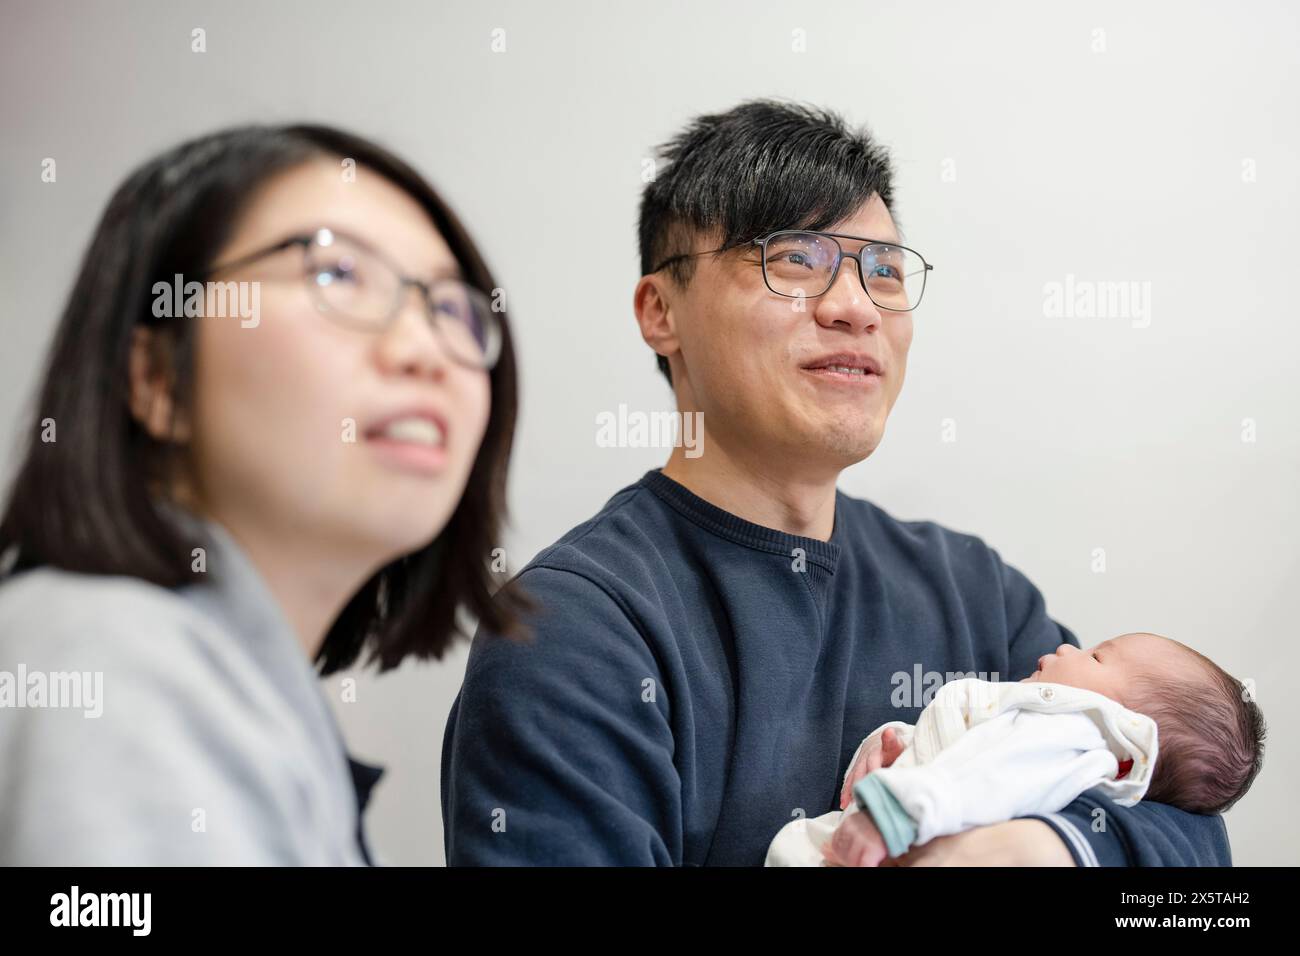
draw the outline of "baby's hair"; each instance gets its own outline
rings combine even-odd
[[[1144,799],[1174,805],[1190,812],[1205,814],[1223,813],[1235,804],[1247,791],[1261,770],[1266,729],[1261,711],[1244,685],[1202,654],[1174,641],[1196,658],[1193,663],[1208,680],[1189,680],[1185,669],[1143,674],[1135,679],[1135,697],[1131,708],[1154,719],[1158,728],[1158,754],[1152,778]]]

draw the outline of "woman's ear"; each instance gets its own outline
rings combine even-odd
[[[154,330],[143,326],[135,326],[133,333],[129,363],[129,399],[132,416],[153,438],[161,442],[186,441],[187,435],[182,423],[177,421],[173,392],[174,384],[170,358],[166,352],[164,338]]]

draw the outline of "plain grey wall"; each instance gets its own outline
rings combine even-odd
[[[908,380],[878,452],[843,475],[841,486],[904,518],[928,518],[983,537],[1043,589],[1051,613],[1089,643],[1132,629],[1178,637],[1254,684],[1271,729],[1266,769],[1252,792],[1227,818],[1238,864],[1300,863],[1292,797],[1297,787],[1297,642],[1293,601],[1300,572],[1298,323],[1293,289],[1300,204],[1299,14],[1284,2],[1159,4],[917,3],[328,3],[4,3],[0,46],[0,280],[4,308],[0,379],[0,473],[11,475],[19,422],[80,255],[111,191],[133,166],[180,139],[239,121],[316,120],[352,128],[392,146],[433,178],[478,236],[510,297],[523,368],[522,414],[510,494],[515,526],[504,545],[515,568],[665,457],[665,449],[597,447],[598,413],[671,408],[671,398],[636,330],[629,301],[636,277],[635,217],[645,157],[689,117],[762,94],[812,101],[868,124],[896,155],[900,223],[937,269],[916,320]],[[443,862],[438,790],[442,728],[464,668],[464,648],[443,662],[361,679],[358,702],[337,707],[355,753],[388,766],[367,824],[381,856],[393,863]],[[1051,315],[1050,283],[1137,282],[1150,308],[1097,319]],[[580,289],[556,283],[554,252],[581,247],[591,268]],[[41,161],[57,160],[57,182],[41,182]],[[192,29],[206,30],[206,53],[191,52]]]

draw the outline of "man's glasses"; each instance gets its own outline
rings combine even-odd
[[[763,278],[769,290],[778,295],[800,299],[824,295],[835,282],[842,262],[846,258],[857,261],[860,281],[869,298],[879,309],[908,313],[918,307],[925,289],[927,273],[934,268],[916,251],[896,243],[880,242],[848,235],[802,230],[781,230],[753,240],[761,249]],[[677,255],[663,261],[654,272],[677,260],[725,251],[720,249]],[[840,243],[840,238],[865,243],[857,252],[846,251]]]
[[[398,315],[408,287],[419,288],[433,327],[454,361],[475,369],[491,369],[499,358],[502,342],[502,328],[499,316],[485,293],[456,278],[445,278],[430,283],[404,276],[384,255],[361,240],[330,229],[320,229],[310,234],[290,237],[234,261],[213,267],[205,275],[240,267],[295,245],[302,249],[304,278],[318,310],[339,323],[365,331],[383,331]]]

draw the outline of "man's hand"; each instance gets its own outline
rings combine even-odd
[[[852,800],[852,787],[860,780],[876,769],[890,766],[905,749],[894,728],[887,728],[879,738],[863,749],[850,772],[842,789],[840,809],[846,810]]]
[[[956,834],[938,837],[895,858],[887,858],[878,865],[884,866],[1074,866],[1074,860],[1064,843],[1051,827],[1043,821],[1034,819],[1017,819],[998,824],[975,828]]]
[[[854,809],[845,813],[832,836],[821,849],[829,866],[876,867],[887,858],[887,849],[883,838],[868,813]]]

